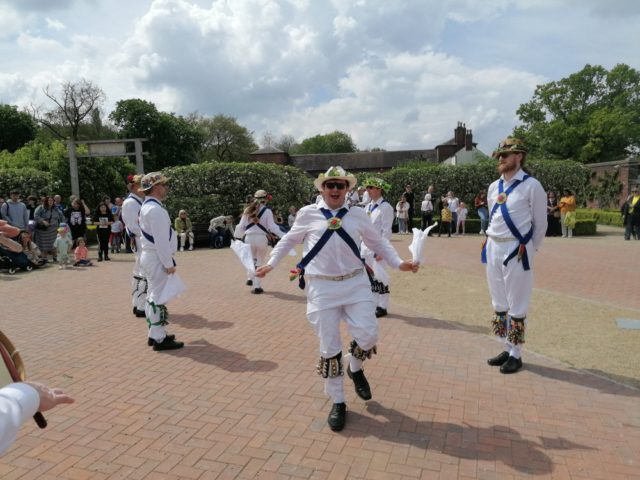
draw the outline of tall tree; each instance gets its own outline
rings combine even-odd
[[[203,133],[204,138],[200,152],[200,157],[203,161],[212,162],[245,162],[249,160],[249,154],[253,151],[257,150],[258,146],[254,143],[253,133],[246,128],[238,123],[236,118],[219,114],[212,118],[196,114],[189,116],[194,119],[199,128]]]
[[[618,64],[610,72],[600,66],[587,65],[581,71],[561,80],[538,86],[531,101],[521,105],[517,112],[523,124],[514,129],[513,136],[521,138],[533,148],[532,154],[541,158],[571,159],[587,163],[611,161],[624,156],[637,153],[640,149],[640,72],[624,64]]]
[[[119,138],[147,138],[149,155],[145,159],[145,167],[147,171],[159,170],[171,166],[188,165],[196,162],[204,137],[202,130],[189,119],[170,113],[158,111],[153,103],[138,99],[130,99],[117,102],[115,110],[108,117],[119,130]]]
[[[303,140],[300,145],[296,150],[296,154],[309,154],[332,153],[347,153],[356,152],[357,148],[351,136],[346,133],[337,130],[325,135],[319,135]]]
[[[32,102],[27,109],[32,116],[42,125],[49,130],[58,138],[62,140],[79,140],[79,131],[82,124],[91,122],[91,113],[105,102],[107,98],[102,89],[91,81],[84,78],[78,82],[66,82],[62,83],[59,96],[52,92],[48,86],[42,91],[54,103],[54,107],[49,109],[41,105],[36,105]]]
[[[258,143],[259,143],[260,147],[264,148],[273,146],[274,148],[277,141],[276,137],[274,133],[268,130],[263,132]]]
[[[35,139],[38,129],[36,123],[28,113],[20,112],[13,106],[0,104],[0,151],[7,150],[12,153],[21,148],[27,143]]]
[[[275,147],[279,149],[288,154],[292,154],[298,149],[299,145],[293,136],[289,134],[283,134],[280,138],[275,144]]]

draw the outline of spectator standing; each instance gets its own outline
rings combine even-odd
[[[480,235],[485,235],[488,224],[489,215],[487,199],[485,190],[480,190],[475,200],[475,208],[481,221]]]
[[[31,239],[30,235],[26,232],[21,232],[19,236],[19,242],[23,249],[23,251],[27,257],[34,266],[41,266],[47,263],[47,259],[40,258],[41,253],[39,249],[35,243]]]
[[[569,189],[563,189],[563,195],[565,195],[561,198],[559,203],[561,211],[561,219],[562,237],[566,239],[567,235],[570,239],[573,235],[573,229],[575,225],[575,220],[576,200],[572,193]]]
[[[398,220],[398,231],[399,235],[407,235],[408,233],[407,229],[408,221],[408,213],[410,210],[410,206],[408,202],[407,203],[407,198],[403,195],[400,202],[397,203],[396,208],[396,217]]]
[[[27,199],[27,203],[26,207],[29,212],[29,221],[34,220],[34,217],[35,211],[38,205],[37,204],[38,201],[36,196],[30,195]]]
[[[20,200],[20,193],[17,189],[10,192],[10,200],[5,202],[1,207],[2,213],[2,219],[8,222],[8,224],[19,229],[20,231],[26,230],[29,220],[29,212],[25,205]]]
[[[190,219],[187,215],[185,210],[180,210],[179,215],[176,219],[174,223],[174,227],[180,243],[180,251],[183,252],[187,237],[189,240],[189,251],[193,250],[193,246],[194,236],[193,230],[192,223]]]
[[[432,198],[431,194],[427,193],[424,197],[421,206],[421,230],[425,231],[424,230],[429,227],[432,222],[432,216],[434,207],[432,201],[431,203]],[[431,232],[428,233],[431,235]]]
[[[548,236],[557,237],[560,233],[560,215],[561,217],[560,208],[556,197],[555,192],[551,191],[548,193],[547,206],[547,230],[545,236],[550,237]]]
[[[450,232],[453,231],[456,226],[457,222],[457,211],[459,207],[459,199],[455,196],[453,191],[449,191],[446,199],[448,204],[448,208],[451,213],[451,225]]]
[[[57,230],[59,226],[65,219],[63,214],[55,205],[54,197],[47,196],[42,199],[42,204],[35,209],[34,218],[37,225],[36,229],[35,242],[40,248],[42,254],[42,258],[46,258],[50,252],[53,257],[53,261],[57,261],[54,252],[54,243],[58,234]]]
[[[415,199],[415,195],[412,191],[411,185],[405,185],[405,191],[402,196],[405,197],[408,205],[407,218],[405,229],[410,234],[413,230],[413,222]]]
[[[68,226],[69,226],[72,239],[76,240],[77,238],[84,237],[87,229],[86,216],[90,214],[90,210],[82,200],[75,198],[70,206],[65,211],[65,216]]]
[[[448,237],[451,237],[452,211],[449,209],[449,205],[447,201],[443,199],[443,207],[441,211],[440,226],[438,236],[439,238],[444,231],[448,233]]]
[[[54,243],[54,247],[57,252],[57,259],[59,263],[59,269],[65,269],[69,266],[70,260],[70,256],[73,244],[73,243],[69,235],[68,229],[65,227],[59,227],[58,232],[59,234]]]
[[[288,224],[289,228],[293,227],[297,214],[295,206],[291,206],[289,209]]]
[[[113,223],[111,226],[110,244],[111,248],[111,253],[120,253],[122,242],[123,223],[119,219],[119,214],[114,212],[113,217]]]
[[[99,247],[98,262],[102,262],[104,256],[104,260],[109,261],[110,259],[108,255],[109,251],[109,243],[111,231],[111,225],[113,224],[112,215],[108,209],[107,205],[103,202],[101,202],[96,209],[93,220],[93,224],[97,226],[96,230]]]
[[[456,231],[455,235],[459,235],[459,230],[462,229],[462,236],[466,235],[465,224],[468,211],[464,202],[460,202],[460,205],[456,212],[457,214]]]
[[[621,213],[623,217],[625,228],[625,234],[624,236],[625,240],[630,240],[632,236],[636,240],[640,239],[640,193],[638,188],[633,188],[631,194],[621,208]]]
[[[61,202],[61,196],[59,195],[55,195],[54,198],[54,204],[57,209],[63,214],[65,209]]]

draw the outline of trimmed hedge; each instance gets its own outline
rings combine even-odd
[[[576,219],[576,225],[572,233],[577,236],[591,236],[597,234],[597,225],[595,220],[585,219]]]
[[[597,224],[624,227],[623,218],[619,211],[614,212],[608,211],[589,209],[576,209],[576,218],[579,220],[594,220]]]

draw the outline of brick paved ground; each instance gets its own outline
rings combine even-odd
[[[322,392],[322,381],[314,372],[318,344],[304,316],[304,294],[287,280],[285,268],[280,268],[265,281],[266,294],[251,296],[233,254],[228,251],[195,251],[178,255],[179,270],[190,291],[170,305],[172,330],[187,346],[178,352],[158,353],[146,346],[146,323],[131,316],[129,304],[122,301],[129,294],[130,258],[121,254],[93,269],[58,271],[53,269],[10,277],[0,273],[3,302],[12,304],[18,313],[9,316],[4,308],[0,326],[20,348],[29,376],[64,388],[76,397],[76,403],[48,413],[49,427],[43,431],[26,424],[12,449],[0,459],[1,479],[298,479],[472,479],[575,478],[640,479],[640,392],[540,356],[527,353],[528,367],[515,376],[506,377],[483,363],[496,349],[495,341],[394,305],[392,315],[381,321],[379,354],[365,366],[373,388],[373,400],[365,403],[357,399],[347,378],[349,422],[344,432],[332,433],[325,423],[330,404]],[[449,267],[475,269],[462,256],[474,258],[478,250],[462,248],[467,239],[455,239],[435,257],[460,262]],[[538,257],[541,270],[545,263],[563,272],[561,250],[557,259]],[[588,240],[577,240],[569,248],[590,248]]]

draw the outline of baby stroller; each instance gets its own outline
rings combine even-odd
[[[15,274],[18,269],[29,271],[33,270],[33,267],[27,256],[22,252],[14,252],[0,246],[0,268],[8,269],[8,273],[12,275]]]

